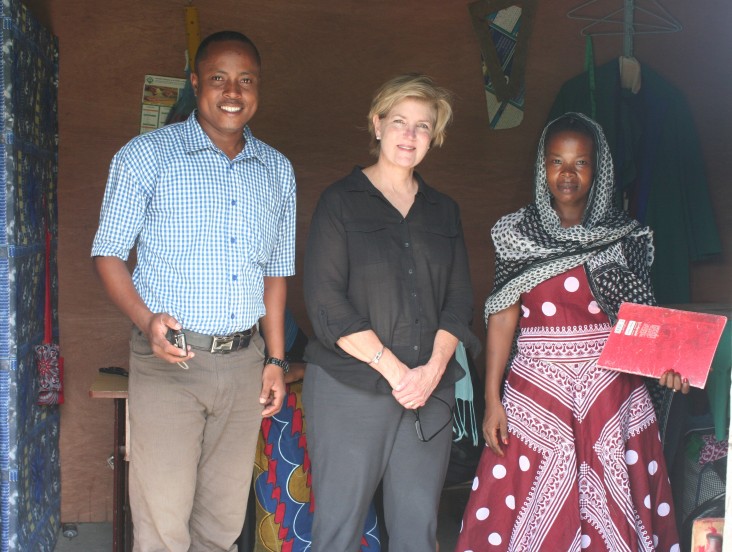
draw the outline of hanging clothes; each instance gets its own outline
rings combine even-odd
[[[690,303],[690,263],[706,259],[722,252],[710,199],[702,155],[691,113],[681,92],[662,77],[644,65],[641,70],[642,87],[636,95],[621,87],[618,60],[614,59],[594,69],[594,83],[590,82],[586,71],[563,84],[550,111],[550,120],[570,111],[577,111],[591,116],[593,99],[590,90],[594,87],[595,120],[602,126],[610,146],[615,165],[618,198],[633,217],[654,230],[655,258],[652,274],[653,287],[659,304]]]

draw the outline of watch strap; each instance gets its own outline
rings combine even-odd
[[[265,361],[265,366],[269,364],[273,364],[281,368],[286,375],[289,371],[289,363],[285,360],[274,357],[267,357]]]

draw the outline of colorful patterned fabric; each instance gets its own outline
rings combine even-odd
[[[301,401],[302,382],[288,384],[285,403],[281,411],[275,416],[263,420],[255,461],[254,487],[256,496],[256,533],[255,552],[304,552],[310,549],[312,524],[315,505],[311,495],[310,463],[306,449],[305,426]],[[361,552],[374,552],[380,550],[379,532],[373,504],[367,518],[361,544]]]
[[[58,287],[56,263],[57,212],[56,207],[57,133],[57,104],[58,50],[55,37],[42,27],[20,0],[1,0],[0,7],[2,30],[0,54],[0,133],[0,248],[0,552],[12,550],[52,551],[60,528],[59,407],[37,405],[38,387],[34,347],[43,341],[45,220],[52,235],[51,263],[51,285],[54,302],[53,327],[57,329],[56,295]]]
[[[641,378],[598,368],[596,363],[611,327],[592,294],[582,266],[550,279],[520,297],[522,313],[517,353],[508,376],[503,401],[508,419],[509,442],[501,459],[486,446],[473,485],[456,551],[597,551],[679,551],[671,491],[652,402]]]

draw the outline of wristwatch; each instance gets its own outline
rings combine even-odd
[[[284,374],[287,374],[289,371],[289,364],[287,360],[283,360],[275,357],[268,357],[265,361],[264,365],[272,364],[278,366],[282,369]]]

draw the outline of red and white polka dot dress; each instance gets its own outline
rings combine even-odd
[[[502,459],[485,447],[465,512],[456,552],[523,551],[679,551],[672,497],[652,402],[641,378],[597,368],[596,363],[610,329],[609,321],[592,296],[584,270],[581,266],[546,281],[521,296],[522,312],[518,351],[508,376],[503,401],[508,418],[509,442]]]

